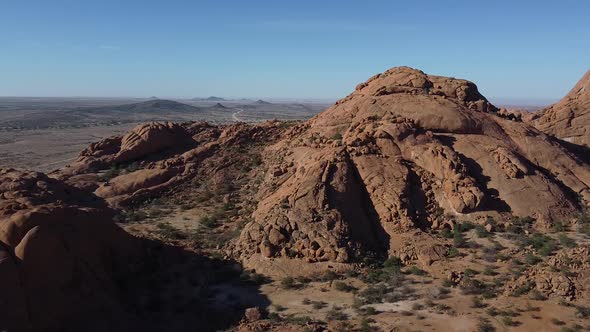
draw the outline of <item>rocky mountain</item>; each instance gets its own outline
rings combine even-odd
[[[535,113],[530,123],[540,130],[568,142],[580,145],[590,146],[590,71],[588,71],[565,97],[557,103]]]
[[[580,207],[590,201],[590,167],[544,134],[529,125],[507,120],[497,115],[496,110],[479,92],[473,83],[464,80],[428,75],[412,68],[398,67],[373,77],[358,86],[354,92],[323,113],[287,132],[287,138],[268,148],[266,152],[271,171],[261,188],[261,200],[253,215],[254,221],[242,232],[237,249],[247,262],[257,255],[268,257],[300,257],[310,261],[326,261],[347,262],[354,258],[356,246],[399,256],[405,249],[400,243],[398,234],[417,229],[434,229],[452,226],[454,219],[471,220],[482,223],[489,217],[508,220],[510,216],[530,216],[536,219],[538,228],[549,227],[555,220],[565,220],[573,216]]]

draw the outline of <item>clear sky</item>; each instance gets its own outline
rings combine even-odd
[[[428,73],[465,78],[476,82],[483,94],[494,100],[509,99],[545,101],[562,97],[590,67],[590,1],[586,0],[437,1],[283,0],[198,1],[72,0],[0,0],[0,96],[92,96],[181,97],[210,96],[289,98],[339,98],[353,90],[355,85],[376,73],[401,64],[416,67]]]

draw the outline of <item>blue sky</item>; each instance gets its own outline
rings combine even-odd
[[[483,94],[494,100],[548,101],[562,97],[590,67],[590,1],[458,1],[346,1],[261,1],[257,0],[243,1],[132,1],[0,0],[0,96],[135,96],[186,97],[214,95],[240,97],[297,98],[335,98],[345,96],[358,83],[393,66],[409,65],[429,73],[469,79],[477,83]]]

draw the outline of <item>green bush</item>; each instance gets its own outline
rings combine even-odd
[[[208,228],[213,228],[217,226],[217,220],[215,216],[206,216],[200,219],[200,223],[204,226]]]
[[[459,256],[459,250],[455,247],[451,247],[448,252],[446,256],[451,258]]]
[[[486,319],[484,318],[480,318],[480,319],[477,326],[477,331],[480,332],[492,332],[496,331],[495,327]]]
[[[481,225],[476,225],[475,228],[476,235],[480,238],[485,238],[493,236],[491,235],[493,234],[489,232]]]
[[[440,233],[442,237],[449,239],[453,238],[453,232],[449,229],[447,228],[443,228]]]
[[[531,246],[538,251],[540,255],[545,256],[551,256],[556,249],[556,245],[555,240],[543,234],[535,233],[530,237],[526,237],[522,239],[521,246]]]
[[[494,276],[498,275],[498,272],[495,271],[495,267],[490,266],[486,266],[483,271],[483,274],[487,276]]]
[[[394,256],[390,257],[383,263],[384,268],[399,268],[403,266],[402,260],[398,257]]]
[[[294,278],[289,276],[284,278],[281,281],[281,286],[285,289],[292,289],[297,288],[297,284]]]
[[[410,274],[419,276],[423,276],[427,275],[427,272],[414,265],[413,265],[409,267],[407,272]]]
[[[527,253],[527,254],[525,258],[526,263],[530,265],[535,265],[538,263],[542,261],[543,260],[539,257],[531,253]]]

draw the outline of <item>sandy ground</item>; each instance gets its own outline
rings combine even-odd
[[[71,128],[60,130],[56,129],[11,131],[0,131],[0,167],[7,167],[27,169],[39,171],[51,171],[62,167],[75,159],[83,149],[91,143],[113,135],[121,134],[129,130],[134,124],[122,124],[124,125],[100,126],[84,128]]]

